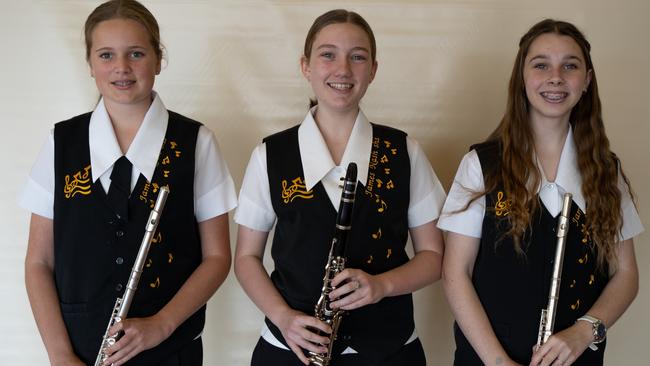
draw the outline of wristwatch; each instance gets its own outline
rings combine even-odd
[[[592,324],[592,328],[594,340],[593,340],[592,344],[588,347],[593,350],[597,350],[599,348],[595,345],[603,342],[606,337],[607,329],[600,319],[594,317],[589,315],[585,315],[579,318],[575,321],[586,321]]]

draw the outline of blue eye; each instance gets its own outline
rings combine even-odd
[[[130,53],[130,57],[134,59],[138,59],[143,57],[146,55],[143,52],[139,51],[134,51]]]
[[[579,68],[578,65],[574,64],[568,64],[564,65],[564,67],[566,70],[575,70]]]
[[[333,59],[334,57],[334,53],[330,52],[322,52],[320,56],[327,59]]]
[[[352,55],[351,59],[354,61],[366,61],[367,59],[368,58],[364,55]]]
[[[533,64],[533,68],[541,70],[545,70],[549,68],[548,67],[547,64],[543,63]]]
[[[101,59],[108,60],[112,58],[113,55],[109,52],[103,52],[98,55],[98,57]]]

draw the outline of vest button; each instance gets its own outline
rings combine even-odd
[[[119,292],[120,291],[122,290],[123,286],[122,284],[118,284],[115,286],[115,290]]]
[[[118,238],[123,236],[124,234],[125,233],[121,230],[117,230],[115,234]]]
[[[124,261],[122,257],[117,257],[116,260],[116,262],[118,265],[123,264],[123,260]]]

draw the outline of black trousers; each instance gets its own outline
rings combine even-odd
[[[162,362],[157,364],[156,366],[202,366],[203,358],[202,342],[201,337],[199,337],[173,355]]]
[[[426,361],[423,349],[420,340],[416,340],[406,345],[396,354],[380,363],[366,358],[359,354],[350,354],[338,355],[333,358],[331,362],[331,366],[426,366]],[[260,337],[256,346],[253,352],[251,366],[305,366],[291,350],[287,350],[276,347],[270,344]]]

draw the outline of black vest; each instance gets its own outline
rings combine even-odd
[[[505,196],[504,187],[500,184],[486,195],[486,207],[479,249],[473,271],[472,280],[479,298],[500,343],[511,358],[520,364],[528,364],[532,356],[532,347],[536,345],[541,311],[547,305],[557,239],[556,232],[558,218],[554,218],[541,203],[538,211],[532,215],[530,228],[525,233],[522,245],[525,252],[524,257],[515,252],[512,238],[503,236],[509,227],[509,197]],[[592,306],[608,282],[608,278],[596,268],[597,251],[585,229],[585,214],[573,201],[570,213],[570,224],[566,241],[559,301],[556,314],[554,332],[558,332],[569,327]],[[499,168],[502,154],[498,143],[484,143],[473,147],[477,151],[484,177]],[[481,361],[456,324],[455,326],[456,350],[455,365],[482,365]],[[602,365],[605,346],[603,342],[597,352],[587,349],[573,365]]]
[[[298,141],[298,125],[264,139],[267,151],[267,165],[272,202],[277,218],[271,254],[276,265],[271,277],[273,283],[290,307],[312,315],[323,284],[324,270],[330,247],[337,213],[320,181],[312,190],[306,190]],[[358,183],[351,230],[346,249],[347,267],[361,269],[371,274],[379,274],[402,265],[409,260],[405,250],[408,233],[407,217],[410,192],[410,164],[407,150],[405,133],[388,127],[373,124],[373,141],[366,187]],[[396,352],[408,339],[414,330],[412,298],[409,294],[385,298],[379,302],[347,313],[343,318],[333,353],[338,356],[348,345],[366,357],[382,359]],[[279,330],[267,318],[267,323],[276,338],[285,343]]]
[[[168,127],[157,165],[151,183],[141,174],[129,199],[129,221],[119,220],[106,203],[106,194],[99,180],[92,184],[89,145],[90,112],[56,124],[54,132],[55,150],[54,244],[55,264],[54,275],[64,321],[76,354],[86,363],[94,363],[116,298],[123,296],[131,269],[144,234],[146,222],[160,186],[169,186],[170,193],[129,313],[127,317],[144,317],[154,315],[169,301],[201,262],[201,248],[194,208],[193,194],[196,140],[200,124],[170,111]],[[152,365],[169,356],[200,334],[204,324],[205,306],[178,327],[170,337],[155,348],[143,352],[131,360],[128,365]]]

